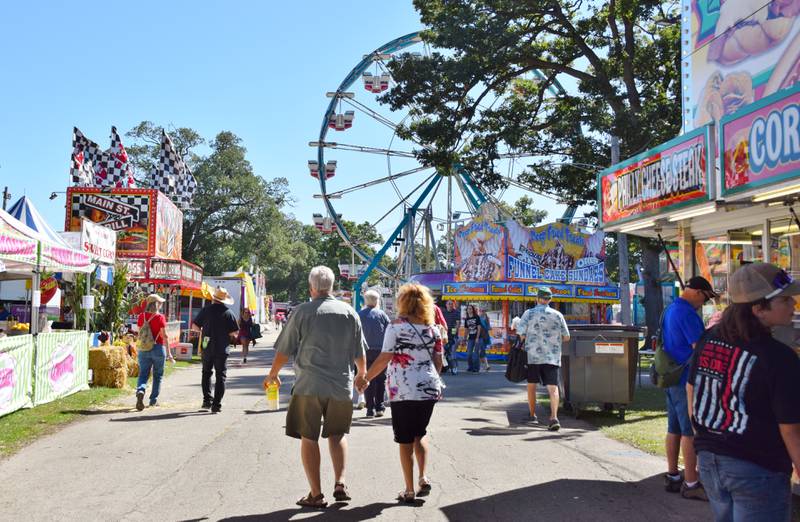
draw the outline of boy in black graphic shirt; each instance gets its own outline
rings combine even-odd
[[[687,388],[689,408],[696,434],[694,439],[702,481],[717,520],[789,520],[791,513],[790,475],[792,463],[800,464],[800,360],[791,348],[773,339],[770,334],[771,327],[791,324],[794,308],[794,295],[800,295],[800,283],[794,281],[782,270],[767,263],[754,263],[740,268],[732,277],[729,291],[733,303],[725,311],[719,325],[707,332],[698,342],[693,356]]]

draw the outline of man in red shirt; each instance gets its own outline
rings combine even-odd
[[[136,407],[138,411],[144,410],[144,398],[148,379],[152,369],[153,377],[153,382],[149,400],[149,406],[156,406],[158,397],[166,359],[174,360],[168,346],[168,340],[166,332],[166,317],[160,313],[161,306],[166,300],[155,293],[146,298],[145,312],[139,314],[137,322],[139,329],[139,337],[138,360],[140,368],[137,383],[136,395],[137,399]]]

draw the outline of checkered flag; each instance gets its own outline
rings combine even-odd
[[[73,132],[71,163],[70,173],[73,185],[82,186],[90,186],[94,185],[94,162],[99,151],[99,146],[94,142],[85,137],[77,127],[74,127]]]
[[[197,183],[195,178],[187,166],[184,165],[184,175],[178,179],[177,193],[177,197],[173,198],[177,206],[183,210],[190,209],[193,201],[194,195],[197,189]]]
[[[197,185],[196,181],[178,152],[176,151],[171,139],[163,130],[159,162],[151,177],[151,186],[159,190],[169,197],[179,208],[186,209],[190,207]]]
[[[98,160],[95,165],[95,184],[100,187],[129,188],[135,188],[135,181],[133,175],[133,170],[128,160],[127,154],[115,127],[112,126],[111,133],[111,147],[100,154]]]

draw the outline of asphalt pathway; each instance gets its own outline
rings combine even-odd
[[[283,435],[285,410],[269,413],[260,384],[271,360],[275,333],[269,331],[242,366],[238,354],[230,357],[228,388],[221,415],[200,412],[200,366],[177,370],[163,383],[160,406],[137,413],[132,396],[102,409],[83,412],[85,419],[38,441],[0,463],[0,518],[7,520],[347,520],[597,520],[708,520],[711,514],[707,504],[666,493],[661,486],[662,460],[607,438],[590,425],[565,417],[559,433],[523,423],[527,410],[523,385],[509,384],[498,370],[485,374],[448,376],[445,399],[436,406],[429,431],[432,448],[428,473],[433,483],[432,494],[413,505],[399,505],[394,499],[403,482],[389,418],[367,419],[357,410],[351,432],[347,481],[353,500],[347,504],[334,504],[324,511],[301,509],[293,503],[309,490],[300,463],[298,442]],[[323,443],[323,491],[332,502],[333,478],[326,447]],[[292,383],[291,367],[282,372],[281,403],[285,409]]]

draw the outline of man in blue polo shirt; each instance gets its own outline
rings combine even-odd
[[[695,344],[704,332],[704,325],[697,311],[707,301],[717,296],[709,282],[702,277],[694,277],[689,280],[681,294],[664,312],[662,330],[664,350],[677,364],[687,365],[678,384],[665,389],[668,419],[668,426],[665,444],[668,468],[665,478],[665,489],[669,492],[680,492],[684,498],[707,500],[703,486],[699,481],[696,456],[694,448],[694,433],[688,411],[686,387],[688,372],[688,362],[692,355]],[[679,452],[683,453],[685,471],[683,479],[678,469]]]

